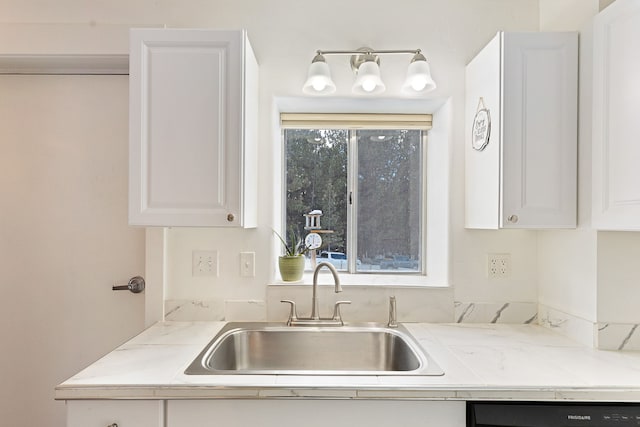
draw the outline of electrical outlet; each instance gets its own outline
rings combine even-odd
[[[487,274],[489,278],[505,278],[511,276],[511,265],[510,254],[506,253],[499,254],[493,253],[495,254],[488,254]]]
[[[192,251],[192,276],[211,276],[218,277],[218,251],[214,250],[209,251]]]
[[[255,252],[240,252],[240,269],[241,277],[255,277]]]

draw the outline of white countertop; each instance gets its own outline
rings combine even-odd
[[[442,376],[367,376],[219,375],[189,376],[182,373],[226,322],[163,322],[153,326],[58,386],[55,393],[56,399],[149,399],[305,397],[314,398],[385,398],[445,399],[588,400],[617,401],[640,401],[640,352],[622,352],[591,349],[543,327],[531,325],[483,324],[429,324],[407,323],[406,327],[446,373]]]

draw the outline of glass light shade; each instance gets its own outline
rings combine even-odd
[[[370,94],[377,94],[383,92],[386,88],[380,77],[380,72],[379,67],[375,61],[366,61],[359,66],[357,73],[357,77],[352,89],[354,93],[367,95]]]
[[[303,87],[303,92],[307,94],[329,94],[335,92],[336,87],[331,78],[329,66],[325,61],[316,61],[311,64],[308,71],[308,77]]]
[[[402,88],[404,92],[416,94],[425,93],[430,91],[436,88],[436,84],[431,76],[430,68],[426,60],[415,60],[409,64],[407,76]]]

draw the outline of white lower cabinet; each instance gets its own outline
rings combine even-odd
[[[378,400],[266,399],[261,400],[227,399],[199,400],[67,400],[67,427],[246,427],[250,426],[277,427],[288,425],[303,425],[307,427],[351,427],[356,426],[383,427],[465,427],[465,401]]]
[[[70,400],[66,402],[67,408],[67,427],[164,427],[164,401],[160,400]]]
[[[371,400],[317,400],[297,399],[294,400],[167,400],[167,419],[166,427],[245,427],[250,426],[273,427],[300,425],[307,427],[351,427],[355,426],[384,427],[392,426],[397,427],[411,426],[430,427],[465,427],[465,402],[461,401]]]

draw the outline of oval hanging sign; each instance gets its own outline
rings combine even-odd
[[[481,97],[478,105],[483,107],[479,108],[475,114],[472,126],[472,139],[471,143],[474,150],[480,151],[484,150],[490,140],[491,124],[490,110],[485,107]]]

